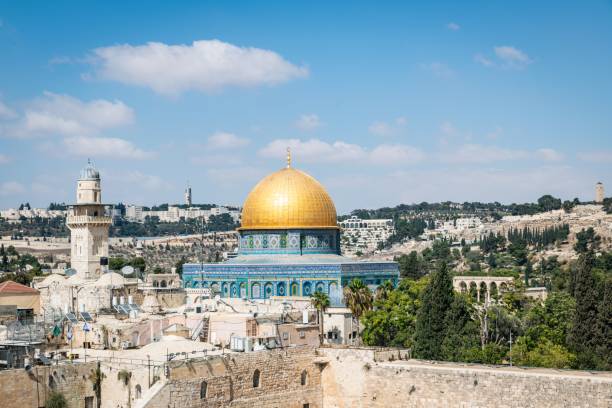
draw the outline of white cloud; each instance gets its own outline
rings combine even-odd
[[[17,113],[1,101],[0,102],[0,119],[12,119],[16,117],[17,117]]]
[[[274,158],[283,159],[286,154],[286,148],[290,146],[294,162],[327,163],[349,163],[357,161],[368,162],[372,164],[381,165],[395,164],[399,162],[406,162],[406,164],[424,159],[425,154],[418,149],[405,145],[380,145],[370,150],[358,145],[339,141],[330,143],[316,139],[311,139],[303,141],[299,139],[278,139],[271,142],[265,147],[259,150],[259,155],[266,158]]]
[[[302,114],[295,124],[298,128],[304,131],[308,131],[313,130],[321,126],[322,124],[317,114]]]
[[[477,54],[474,58],[475,61],[486,67],[491,67],[495,66],[495,63],[491,60],[487,58],[481,54]]]
[[[392,129],[390,125],[385,122],[382,122],[378,121],[373,123],[368,127],[368,131],[373,134],[375,135],[382,136],[386,136],[392,133]]]
[[[556,151],[556,150],[549,148],[541,148],[536,151],[537,156],[542,159],[546,161],[560,161],[564,159],[564,155],[561,153]]]
[[[15,181],[8,181],[0,184],[0,196],[6,196],[24,193],[26,191],[25,187],[21,184]]]
[[[372,134],[379,136],[388,136],[394,134],[407,124],[407,119],[402,116],[395,119],[394,123],[390,123],[382,121],[378,121],[374,122],[368,127],[368,131]]]
[[[508,64],[514,66],[518,67],[522,67],[532,62],[528,55],[522,51],[514,47],[510,46],[497,46],[493,48],[497,57]]]
[[[108,157],[120,159],[146,159],[155,157],[155,153],[142,150],[136,147],[130,142],[126,140],[118,138],[90,137],[74,136],[76,137],[69,137],[64,139],[64,143],[67,153],[78,156],[89,157]]]
[[[221,150],[222,149],[231,149],[240,148],[248,145],[250,141],[246,138],[239,137],[234,134],[226,132],[216,132],[208,138],[207,144],[208,148]]]
[[[461,28],[459,24],[452,22],[451,22],[447,24],[447,28],[450,30],[455,31],[461,30],[459,29]]]
[[[111,101],[100,99],[85,102],[68,95],[45,92],[42,97],[36,99],[30,103],[20,119],[4,127],[4,132],[7,136],[20,137],[26,137],[38,135],[54,135],[77,136],[96,134],[101,130],[126,125],[132,123],[134,116],[133,110],[122,102],[117,100]]]
[[[421,64],[421,68],[432,73],[434,76],[442,78],[450,78],[454,77],[455,73],[449,66],[443,63],[437,62],[430,62],[432,63]]]
[[[454,150],[441,152],[440,157],[441,161],[448,163],[473,163],[480,164],[501,161],[516,160],[529,158],[530,155],[528,151],[520,150],[506,149],[494,146],[486,146],[475,144],[466,144]]]
[[[425,154],[421,150],[411,146],[403,145],[379,145],[370,152],[370,159],[373,163],[382,165],[399,163],[408,164],[421,161],[425,158]]]
[[[307,68],[294,65],[273,51],[250,47],[240,47],[217,40],[194,41],[191,45],[169,45],[157,42],[150,42],[145,45],[133,46],[128,44],[105,47],[94,49],[91,61],[96,68],[96,74],[98,78],[116,81],[126,84],[152,88],[157,93],[167,95],[176,95],[189,90],[209,92],[230,86],[249,87],[261,85],[271,85],[309,76]]]
[[[524,51],[512,46],[494,46],[493,52],[497,60],[494,60],[481,54],[476,54],[474,60],[478,63],[486,67],[497,67],[511,69],[522,69],[533,62],[529,56]]]
[[[612,163],[612,151],[605,151],[601,151],[579,152],[577,155],[578,159],[583,161],[599,163]]]
[[[365,151],[361,146],[340,141],[329,143],[316,139],[311,139],[303,141],[299,139],[278,139],[271,142],[259,151],[259,156],[270,158],[285,158],[287,147],[291,148],[292,154],[296,161],[313,162],[339,162],[355,160],[365,157]]]
[[[6,164],[10,162],[11,160],[11,158],[10,157],[3,154],[0,154],[0,164]]]

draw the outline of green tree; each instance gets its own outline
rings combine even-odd
[[[447,332],[447,324],[446,315],[453,301],[453,295],[454,295],[451,278],[448,272],[447,263],[441,262],[437,271],[433,273],[431,280],[423,293],[422,306],[419,310],[417,317],[415,335],[415,355],[419,358],[438,360],[443,359],[442,348],[442,344]]]
[[[465,295],[455,293],[450,307],[446,315],[446,334],[442,343],[441,353],[444,360],[453,361],[470,361],[472,354],[478,350],[479,346],[479,334],[477,325],[472,318],[473,312],[473,308]]]
[[[574,246],[575,251],[580,254],[584,254],[590,251],[595,251],[599,246],[601,239],[597,234],[596,236],[594,229],[590,226],[587,230],[583,229],[576,234],[576,242]]]
[[[574,291],[574,295],[576,302],[576,310],[573,327],[570,332],[570,342],[577,355],[577,363],[580,368],[592,368],[596,366],[596,361],[595,350],[597,347],[598,334],[597,330],[598,324],[598,295],[596,287],[596,282],[592,272],[594,261],[594,255],[592,251],[580,254],[575,276]]]
[[[529,287],[529,285],[530,279],[533,273],[533,267],[530,261],[528,260],[527,260],[525,268],[524,275],[525,286],[528,287]]]
[[[45,404],[45,408],[67,408],[68,406],[67,400],[63,394],[55,391],[54,391],[49,394]]]
[[[320,344],[324,343],[323,342],[324,334],[324,314],[326,310],[330,305],[330,299],[328,295],[324,292],[319,291],[315,291],[311,296],[311,303],[317,311],[317,319],[319,326],[319,332]]]
[[[362,338],[365,344],[371,346],[394,347],[412,347],[416,321],[416,317],[420,304],[422,294],[428,282],[428,278],[422,278],[417,281],[405,279],[400,282],[397,288],[389,291],[385,297],[378,297],[374,302],[374,309],[366,312],[362,320],[363,324]]]
[[[357,322],[358,333],[360,333],[359,326],[360,328],[360,320],[365,312],[372,309],[373,301],[373,297],[369,288],[359,279],[354,279],[350,281],[348,286],[344,287],[343,291],[344,301],[346,305],[351,311]]]
[[[530,348],[527,343],[525,337],[519,337],[510,353],[511,358],[516,365],[536,367],[559,368],[571,368],[575,363],[576,357],[563,346],[558,344],[554,344],[551,340],[545,339],[538,343],[534,348]]]
[[[390,280],[386,280],[379,285],[377,286],[375,294],[375,300],[385,300],[388,296],[390,292],[394,289],[393,284]]]
[[[422,264],[416,251],[411,251],[408,255],[404,254],[397,258],[398,265],[400,270],[400,274],[402,278],[418,279],[424,275]]]

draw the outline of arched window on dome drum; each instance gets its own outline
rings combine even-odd
[[[264,287],[264,298],[267,299],[273,296],[273,285],[271,282],[267,282]]]
[[[253,283],[251,289],[251,297],[254,298],[260,298],[261,296],[261,288],[259,284],[260,283]]]
[[[304,296],[310,296],[311,294],[311,283],[309,282],[304,282],[302,286],[303,297]]]
[[[318,282],[316,285],[316,292],[324,292],[325,290],[325,286],[323,282]]]
[[[277,284],[277,296],[285,296],[286,294],[286,290],[285,283],[283,282],[281,282]]]
[[[240,284],[240,297],[243,298],[247,297],[247,289],[246,282],[245,284],[244,282]]]

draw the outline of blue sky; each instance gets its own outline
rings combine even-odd
[[[180,201],[187,181],[192,185],[195,202],[241,204],[251,187],[266,174],[283,166],[285,147],[292,146],[295,166],[312,174],[328,188],[340,212],[403,203],[446,200],[518,202],[533,201],[546,192],[567,199],[592,199],[597,180],[612,188],[612,2],[606,1],[570,2],[372,2],[181,2],[153,2],[129,4],[122,2],[0,2],[0,207],[7,208],[26,201],[44,207],[51,201],[73,202],[76,177],[89,156],[103,174],[104,201],[146,204]]]

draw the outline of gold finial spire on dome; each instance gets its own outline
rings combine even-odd
[[[290,168],[291,166],[291,151],[290,147],[288,147],[286,148],[287,154],[286,158],[287,164],[287,168]]]

